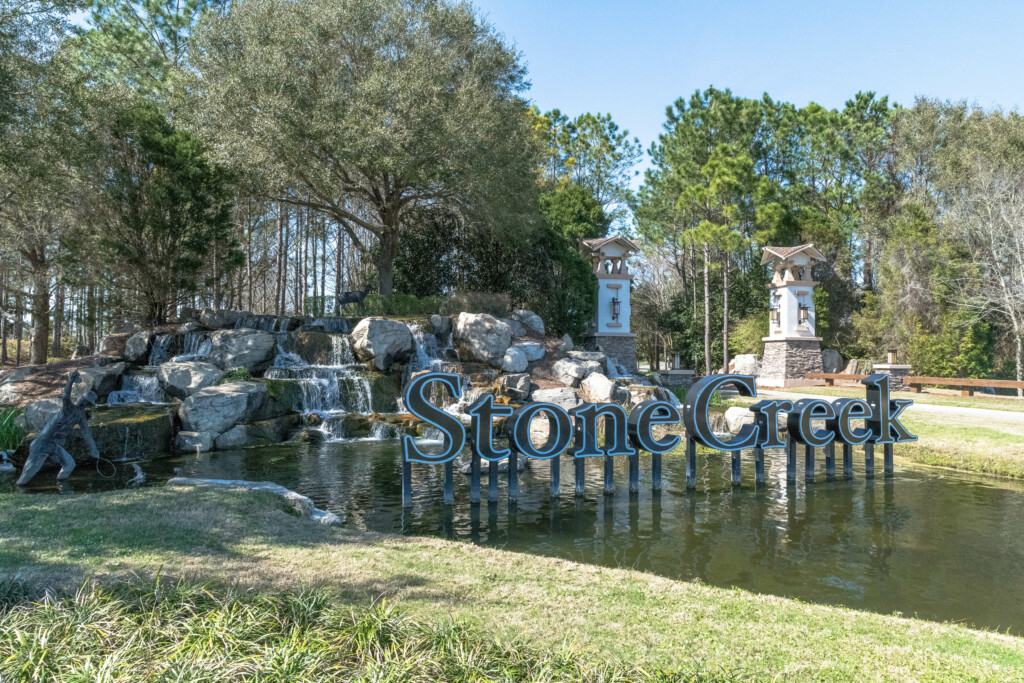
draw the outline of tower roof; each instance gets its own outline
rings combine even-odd
[[[788,247],[765,246],[761,262],[762,265],[778,260],[785,260],[800,253],[806,253],[813,260],[826,261],[826,258],[816,249],[812,243]]]
[[[588,250],[592,252],[599,252],[605,247],[611,244],[616,243],[629,250],[635,252],[639,251],[638,245],[631,240],[621,235],[614,235],[604,238],[593,238],[581,240],[582,245]]]

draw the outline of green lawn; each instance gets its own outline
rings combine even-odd
[[[260,590],[275,605],[293,605],[304,593],[325,610],[302,623],[328,624],[308,637],[339,643],[361,623],[381,624],[380,615],[365,608],[382,598],[408,616],[403,630],[387,621],[380,629],[419,634],[409,638],[409,652],[428,659],[422,675],[465,680],[670,680],[750,678],[764,680],[1024,680],[1024,639],[961,626],[863,612],[677,581],[628,570],[616,570],[430,538],[405,538],[332,529],[286,515],[277,499],[265,494],[165,488],[78,496],[0,495],[0,576],[17,577],[33,592],[44,586],[71,589],[90,577],[111,588],[126,579],[146,583],[160,570],[166,583],[180,576],[210,585],[208,600],[188,586],[168,596],[163,619],[143,607],[158,600],[145,588],[116,588],[111,600],[86,590],[80,598],[59,598],[55,607],[29,605],[15,595],[0,624],[0,663],[15,680],[34,662],[54,680],[93,680],[107,660],[112,672],[104,680],[140,680],[138,665],[169,666],[175,671],[202,671],[210,661],[227,671],[249,671],[254,680],[283,680],[256,672],[268,655],[294,662],[294,680],[309,680],[323,650],[299,651],[288,608],[272,607],[280,626],[268,624],[268,607],[227,596],[228,587]],[[401,658],[375,663],[348,644],[340,650],[360,679],[405,680],[393,667]],[[450,633],[451,622],[474,629],[456,637],[459,665],[435,646],[439,633]],[[491,673],[464,673],[467,656]],[[673,676],[649,677],[657,669],[677,670]],[[518,660],[521,674],[501,674]],[[136,621],[162,628],[135,628]],[[292,641],[273,634],[292,633]]]
[[[893,398],[910,399],[917,403],[955,407],[963,407],[978,408],[1014,412],[1024,412],[1024,399],[1006,396],[977,394],[973,397],[963,397],[945,394],[930,393],[897,392],[892,393]],[[784,391],[826,396],[864,398],[864,389],[855,387],[795,387]]]

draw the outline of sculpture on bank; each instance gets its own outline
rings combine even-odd
[[[60,396],[61,405],[58,411],[31,443],[28,457],[17,483],[19,485],[26,485],[51,457],[62,466],[57,476],[58,482],[67,479],[75,467],[74,459],[64,447],[67,439],[73,428],[77,425],[92,457],[99,460],[100,455],[88,425],[88,416],[85,407],[96,402],[96,394],[92,391],[87,392],[74,403],[71,399],[72,388],[76,381],[80,379],[80,373],[76,370],[70,373],[67,383]]]
[[[335,308],[334,315],[339,315],[344,306],[350,303],[356,303],[360,313],[364,311],[364,301],[372,286],[368,283],[363,289],[358,291],[344,292],[338,299],[335,304]]]

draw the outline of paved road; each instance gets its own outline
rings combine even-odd
[[[906,409],[905,413],[933,414],[963,419],[967,418],[981,420],[989,423],[993,422],[1010,423],[1024,425],[1024,412],[1015,412],[980,408],[946,406],[914,402],[914,404]],[[758,397],[782,398],[794,401],[803,398],[830,398],[826,396],[774,390],[758,389]]]

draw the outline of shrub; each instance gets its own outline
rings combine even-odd
[[[252,375],[250,371],[247,367],[237,367],[226,373],[217,383],[219,385],[235,381],[247,381],[252,379]]]
[[[448,295],[441,307],[441,311],[446,315],[454,316],[464,312],[489,314],[501,318],[507,318],[511,311],[511,300],[509,294],[497,293],[456,291]]]
[[[746,317],[734,323],[730,331],[729,345],[731,353],[735,355],[744,354],[754,354],[759,357],[763,357],[765,343],[762,338],[769,336],[769,317],[767,312],[759,312]]]
[[[429,315],[442,312],[442,298],[435,296],[427,296],[419,297],[409,294],[395,294],[388,297],[375,293],[366,296],[363,307],[366,315],[403,317]]]
[[[22,429],[16,424],[15,420],[20,413],[18,409],[11,408],[0,410],[0,450],[7,451],[12,451],[16,449],[21,442],[25,435]]]

